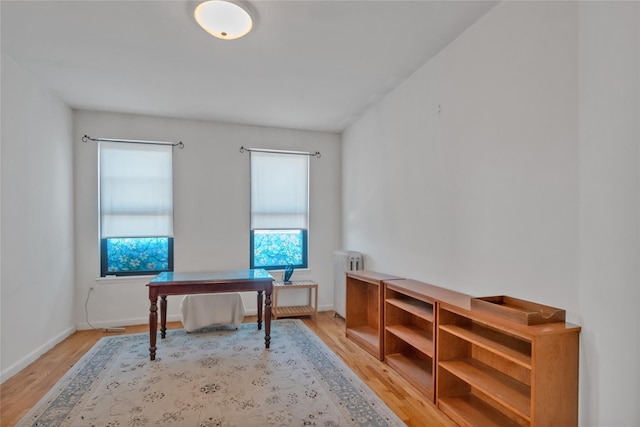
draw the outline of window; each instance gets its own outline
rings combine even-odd
[[[308,180],[309,156],[279,153],[251,152],[251,225],[250,238],[251,246],[250,262],[251,268],[281,269],[290,264],[297,268],[306,268],[308,264]]]
[[[99,165],[101,276],[155,274],[160,271],[173,271],[173,206],[172,183],[172,147],[168,146],[100,142],[99,155]]]

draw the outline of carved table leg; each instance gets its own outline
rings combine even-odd
[[[161,337],[163,340],[166,336],[166,332],[167,306],[167,297],[168,296],[165,295],[161,296]]]
[[[265,291],[265,346],[267,349],[270,348],[270,330],[272,313],[271,306],[271,291]]]
[[[156,353],[157,323],[157,296],[149,296],[150,304],[149,323],[150,345],[149,349],[150,355],[150,360],[155,360]]]
[[[262,330],[262,317],[263,297],[263,292],[264,291],[260,290],[256,292],[258,293],[257,300],[257,318],[258,330]]]

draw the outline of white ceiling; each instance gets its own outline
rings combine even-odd
[[[14,59],[73,108],[198,119],[321,131],[342,132],[369,108],[441,50],[495,5],[496,1],[364,1],[253,1],[246,4],[254,18],[254,28],[247,37],[227,42],[212,37],[194,23],[193,12],[196,1],[2,1],[0,5],[2,51]]]

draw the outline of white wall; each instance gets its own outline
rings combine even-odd
[[[366,268],[416,279],[479,296],[506,294],[567,309],[568,321],[584,326],[581,341],[580,424],[587,426],[640,426],[637,398],[640,393],[640,335],[637,318],[640,208],[639,204],[638,53],[638,3],[560,2],[503,2],[373,108],[343,135],[343,226],[345,247],[366,253]]]
[[[73,184],[72,111],[41,85],[11,58],[3,54],[1,68],[2,103],[1,150],[1,259],[1,373],[2,381],[16,373],[75,330],[74,309]]]
[[[580,7],[580,248],[580,306],[582,326],[582,406],[584,417],[594,425],[628,426],[640,424],[640,409],[638,405],[640,393],[640,327],[638,312],[640,301],[640,255],[638,235],[640,231],[640,150],[640,2],[581,2]]]
[[[577,28],[577,4],[569,3],[550,8],[536,3],[513,2],[501,4],[377,105],[344,135],[344,186],[343,190],[345,246],[365,252],[367,268],[424,280],[466,292],[495,294],[509,291],[545,303],[561,303],[573,313],[577,313],[577,285],[578,143]],[[545,292],[541,284],[546,284],[554,293]]]
[[[89,322],[94,326],[103,327],[147,322],[149,306],[146,284],[148,279],[97,279],[99,275],[99,260],[97,195],[97,143],[81,143],[82,136],[134,139],[153,139],[184,142],[185,149],[174,149],[174,266],[176,271],[199,271],[249,268],[249,154],[238,152],[241,146],[320,152],[323,157],[310,159],[310,200],[309,271],[296,271],[294,278],[310,278],[319,282],[319,310],[333,309],[332,251],[339,248],[341,240],[341,202],[340,198],[341,166],[340,136],[335,134],[311,132],[210,122],[84,111],[75,111],[75,125],[76,243],[78,249],[76,260],[76,321],[80,328],[88,327],[85,316],[85,304],[90,286],[95,288],[88,301]],[[256,293],[244,293],[243,298],[248,313],[256,313]],[[169,297],[169,319],[179,319],[179,297]],[[282,303],[294,302],[301,294],[287,297],[283,294]]]

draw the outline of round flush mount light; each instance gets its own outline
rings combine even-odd
[[[213,36],[221,39],[230,40],[237,39],[249,33],[253,25],[251,17],[246,10],[234,3],[222,0],[212,0],[203,2],[196,7],[194,13],[196,22],[206,31]]]

